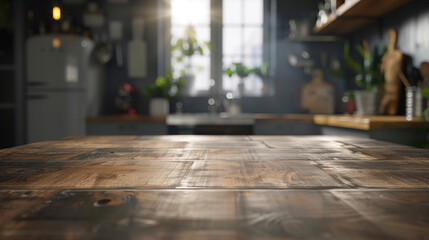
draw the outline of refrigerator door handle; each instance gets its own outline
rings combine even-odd
[[[29,82],[28,81],[27,86],[33,87],[42,86],[46,86],[47,84],[46,82],[36,81],[31,81],[33,82]]]
[[[31,94],[33,95],[29,95],[28,94],[27,99],[32,100],[41,100],[46,99],[49,97],[46,95],[39,95]]]

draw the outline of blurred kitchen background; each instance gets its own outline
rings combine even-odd
[[[418,117],[424,117],[425,99],[421,96],[427,64],[421,64],[429,61],[429,2],[425,0],[237,0],[44,0],[35,1],[15,0],[0,0],[0,148],[38,141],[78,135],[165,134],[346,134],[394,141],[411,145],[427,137],[428,125],[419,123]],[[377,84],[384,76],[379,69],[385,49],[392,38],[391,29],[397,30],[397,44],[393,47],[404,55],[399,61],[403,74],[396,104],[388,105],[385,112],[377,104],[372,111],[349,109],[346,104],[354,99],[352,90],[383,93],[383,83]],[[360,121],[352,116],[387,115],[392,118],[374,118],[374,122],[396,122],[387,129],[358,127],[328,126],[323,116],[351,116],[351,122]],[[414,102],[408,121],[405,117],[407,112],[405,86],[407,82],[412,86],[419,87],[412,98]]]

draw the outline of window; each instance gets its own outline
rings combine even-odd
[[[199,47],[204,48],[202,56],[197,50],[192,56],[182,56],[180,49],[176,51],[172,51],[171,58],[171,64],[175,78],[177,78],[184,74],[192,73],[194,80],[190,81],[186,78],[185,94],[192,96],[199,95],[208,91],[211,77],[210,74],[210,51],[203,44],[210,42],[210,0],[171,0],[171,44],[172,46],[176,45],[178,40],[183,40],[188,37],[186,33],[189,33],[189,28],[195,30],[196,41]],[[185,49],[190,46],[184,46]]]
[[[171,54],[167,58],[172,69],[175,77],[185,76],[186,86],[184,90],[185,95],[192,96],[201,96],[213,94],[213,85],[217,94],[234,93],[239,92],[239,85],[240,81],[244,82],[244,96],[262,96],[267,94],[267,83],[264,84],[262,79],[255,74],[251,74],[242,80],[236,75],[230,77],[222,73],[223,69],[229,67],[234,63],[241,63],[250,68],[261,67],[265,62],[273,67],[272,53],[275,37],[273,33],[275,16],[268,13],[276,11],[269,8],[275,5],[275,0],[170,0],[170,17],[167,31],[170,35],[172,49]],[[189,38],[189,33],[195,31],[195,38],[193,42],[196,43],[197,51],[191,51],[191,55],[183,56],[183,50],[178,47],[189,48],[189,44],[184,44],[180,42]]]

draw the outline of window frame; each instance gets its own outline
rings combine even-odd
[[[181,96],[184,97],[208,97],[214,95],[218,96],[225,95],[228,91],[223,89],[223,46],[223,24],[222,5],[224,0],[210,0],[210,38],[211,44],[210,69],[210,78],[216,81],[214,92],[205,91],[195,96]],[[270,72],[275,73],[276,65],[276,61],[277,19],[277,0],[263,0],[263,51],[262,56],[263,62],[268,63]],[[158,48],[158,76],[164,75],[165,71],[171,68],[171,35],[170,0],[158,0],[158,37],[159,41]],[[269,81],[269,88],[267,93],[256,96],[244,94],[243,98],[252,97],[265,97],[274,95],[274,75]]]

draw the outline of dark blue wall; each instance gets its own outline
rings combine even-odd
[[[395,11],[384,17],[380,21],[363,28],[352,36],[355,42],[361,41],[362,39],[367,38],[371,46],[382,46],[387,45],[388,39],[388,32],[392,27],[398,31],[398,44],[397,48],[407,55],[413,58],[414,66],[419,66],[422,61],[429,61],[429,0],[414,0],[413,2]]]
[[[367,38],[371,46],[385,47],[388,43],[388,31],[392,28],[398,31],[398,41],[397,48],[404,53],[406,61],[403,63],[411,61],[413,66],[419,68],[422,61],[429,61],[429,0],[415,0],[410,3],[382,18],[370,25],[365,27],[354,33],[351,37],[354,43],[358,43]],[[398,114],[402,116],[405,112],[405,101],[402,99]],[[401,98],[404,99],[404,91],[403,89]],[[403,69],[405,75],[407,75],[407,71]]]

